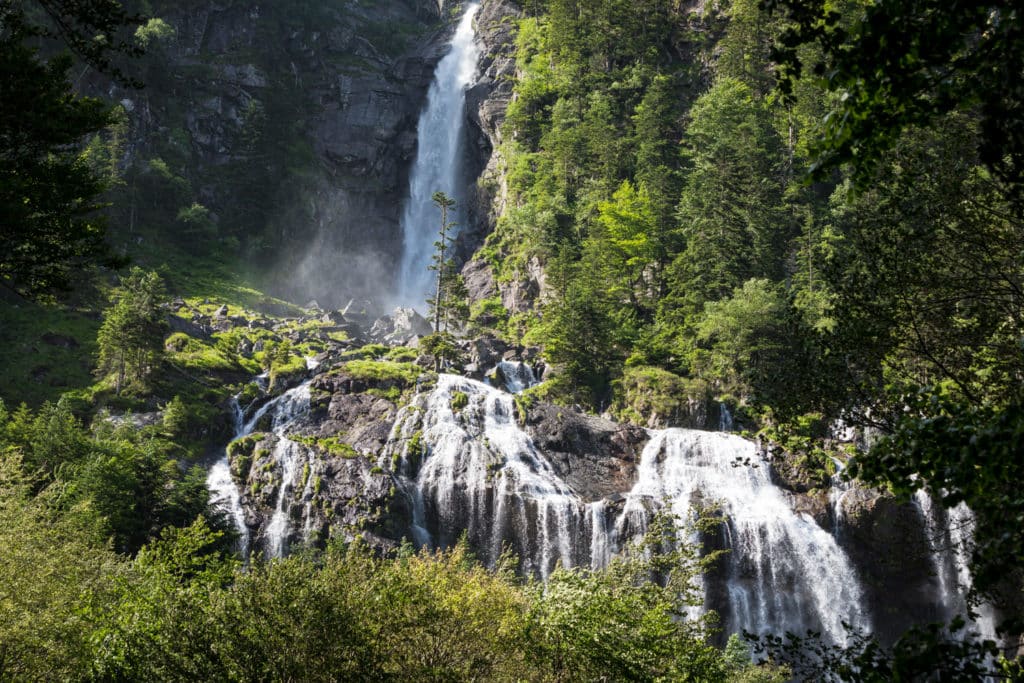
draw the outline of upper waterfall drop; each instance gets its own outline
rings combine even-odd
[[[471,4],[467,8],[452,39],[449,52],[438,64],[433,81],[429,89],[427,105],[420,117],[417,128],[417,153],[410,175],[410,187],[402,215],[403,251],[394,304],[405,306],[423,306],[430,290],[431,274],[429,268],[439,221],[437,210],[432,201],[432,196],[437,190],[452,195],[458,184],[458,162],[462,145],[466,88],[473,82],[478,58],[473,22],[480,5]]]

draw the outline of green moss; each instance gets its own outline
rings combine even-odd
[[[386,356],[389,352],[389,347],[382,344],[373,343],[362,346],[358,349],[349,350],[342,354],[341,358],[344,360],[375,360]]]
[[[407,347],[396,347],[387,352],[385,357],[387,360],[399,362],[411,362],[416,360],[419,355],[418,350]]]
[[[423,443],[423,436],[422,431],[417,431],[410,437],[406,451],[406,457],[412,471],[418,470],[425,451],[425,447]]]
[[[459,412],[468,405],[469,398],[466,393],[459,391],[455,391],[452,395],[450,405],[453,411]]]
[[[386,381],[397,382],[405,386],[415,385],[417,378],[424,372],[420,367],[412,363],[388,361],[358,360],[353,360],[345,363],[345,370],[354,377],[366,381],[382,382]]]
[[[308,436],[298,436],[294,435],[290,437],[293,441],[306,445],[331,456],[347,459],[353,459],[359,457],[360,453],[347,443],[341,440],[339,436],[324,437]]]
[[[396,387],[390,387],[386,389],[372,388],[367,391],[367,393],[392,402],[398,402],[402,396],[402,391]]]
[[[265,438],[265,434],[254,433],[232,441],[226,448],[232,475],[237,481],[244,481],[248,478],[254,460],[269,452],[265,448],[255,452],[255,445]]]
[[[288,384],[291,379],[304,374],[307,370],[306,362],[304,357],[293,354],[289,354],[286,360],[280,361],[275,360],[271,367],[269,377],[269,391],[273,393],[279,392]]]

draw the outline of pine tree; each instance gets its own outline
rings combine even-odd
[[[98,335],[99,356],[98,373],[105,375],[112,372],[116,373],[115,390],[119,395],[127,381],[143,381],[160,361],[164,338],[169,326],[159,305],[164,294],[163,283],[157,274],[134,267],[128,276],[122,279],[121,285],[113,294],[113,305],[104,312],[104,319]]]

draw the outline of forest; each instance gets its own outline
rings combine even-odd
[[[348,680],[953,681],[1024,680],[1024,248],[1024,16],[1013,2],[959,3],[899,0],[493,0],[512,36],[505,48],[514,68],[492,177],[473,181],[501,204],[484,239],[449,254],[449,198],[438,188],[441,234],[432,334],[415,346],[367,336],[375,311],[326,312],[297,300],[279,273],[297,269],[293,243],[313,241],[310,225],[322,218],[307,195],[320,154],[299,76],[262,54],[266,96],[223,114],[231,153],[200,162],[189,80],[215,68],[179,47],[202,0],[182,4],[152,0],[3,0],[0,17],[0,680]],[[889,643],[853,629],[845,643],[828,642],[818,633],[730,633],[724,616],[701,608],[700,580],[729,552],[692,541],[723,521],[710,513],[685,535],[670,509],[654,515],[643,536],[600,568],[560,566],[542,578],[524,574],[513,549],[489,560],[466,534],[453,544],[377,543],[365,525],[393,523],[393,502],[365,511],[350,497],[351,529],[273,558],[247,554],[231,514],[211,502],[209,467],[223,452],[246,501],[284,490],[260,440],[277,428],[258,417],[323,362],[359,401],[352,420],[378,420],[417,412],[414,395],[466,367],[471,339],[489,339],[543,359],[544,381],[513,397],[521,425],[542,404],[648,430],[694,425],[702,406],[716,406],[813,492],[841,480],[905,503],[926,492],[947,511],[965,505],[972,513],[967,614],[913,626]],[[296,0],[260,9],[258,44],[277,31],[298,36],[343,17],[398,54],[458,19],[461,3],[423,20],[420,6],[394,18],[372,2]],[[398,455],[364,452],[352,431],[291,436],[317,452],[386,479],[381,500],[392,501],[401,487]],[[337,421],[337,386],[313,378],[308,404]],[[473,263],[489,269],[496,286],[483,297],[467,287]],[[342,72],[394,57],[381,52],[333,57]],[[533,279],[537,292],[513,309],[500,292]],[[300,476],[315,505],[327,475],[306,465]],[[983,607],[998,615],[995,640],[971,628]],[[407,439],[424,458],[419,432]]]

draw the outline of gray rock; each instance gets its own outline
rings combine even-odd
[[[559,475],[587,502],[630,491],[636,480],[636,468],[648,436],[645,430],[576,412],[562,407],[542,403],[528,409],[527,428],[537,447],[545,453]]]
[[[394,312],[375,321],[369,331],[370,338],[377,342],[395,346],[407,345],[413,339],[431,334],[433,330],[431,324],[413,308],[396,308]]]
[[[191,337],[199,339],[209,339],[212,334],[212,329],[208,326],[195,321],[187,320],[176,315],[168,315],[167,319],[171,333],[183,333]]]

